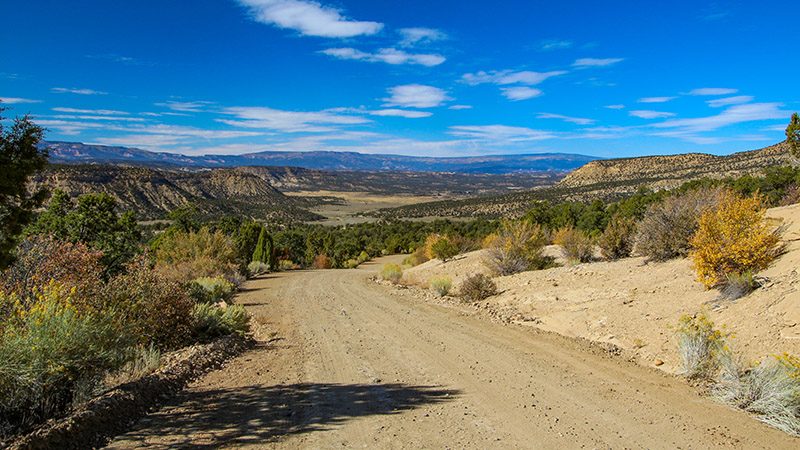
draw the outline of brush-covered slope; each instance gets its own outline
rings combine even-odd
[[[765,148],[723,156],[696,153],[679,155],[613,159],[592,161],[569,174],[556,185],[503,195],[484,196],[460,200],[447,200],[417,204],[377,211],[375,215],[386,218],[410,217],[513,217],[522,215],[533,202],[542,200],[559,201],[590,201],[596,199],[611,200],[635,193],[638,189],[645,187],[657,190],[674,188],[687,181],[705,178],[720,178],[760,173],[765,168],[790,164],[791,160],[785,142]]]
[[[140,167],[85,165],[66,166],[52,165],[34,180],[34,185],[46,185],[53,189],[61,189],[73,196],[91,192],[105,192],[118,199],[121,209],[134,211],[139,219],[162,219],[168,212],[185,205],[193,204],[203,213],[210,215],[233,214],[243,214],[259,219],[312,220],[320,217],[305,210],[307,199],[287,197],[258,176],[236,169],[218,169],[195,172],[174,171]]]

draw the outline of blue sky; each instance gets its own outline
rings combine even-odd
[[[30,113],[48,129],[47,138],[192,154],[236,154],[267,150],[336,150],[436,156],[554,152],[572,152],[608,157],[700,151],[720,154],[763,147],[780,141],[790,113],[800,108],[796,78],[800,63],[792,54],[797,39],[792,2],[503,1],[220,0],[192,1],[1,1],[0,97],[11,110],[6,115]]]

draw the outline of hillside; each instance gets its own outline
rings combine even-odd
[[[267,166],[290,166],[321,170],[435,172],[501,174],[521,172],[563,172],[573,170],[596,158],[591,156],[556,153],[549,153],[522,155],[502,155],[467,157],[424,157],[321,151],[304,152],[296,151],[267,151],[238,155],[219,155],[191,156],[169,153],[160,153],[132,148],[86,144],[74,142],[46,142],[46,146],[50,149],[51,162],[69,164],[120,164],[165,167],[206,167]]]
[[[72,196],[93,192],[105,192],[117,198],[122,209],[134,211],[139,219],[161,219],[170,211],[190,203],[196,205],[201,212],[209,215],[230,214],[243,214],[262,219],[295,220],[314,220],[320,217],[306,210],[312,203],[307,199],[287,197],[258,176],[234,169],[223,169],[195,172],[186,172],[137,167],[83,165],[67,166],[52,165],[33,180],[34,187],[44,184],[53,189],[62,189]]]
[[[610,200],[634,193],[643,186],[656,190],[674,188],[687,181],[703,178],[720,178],[757,173],[768,167],[784,165],[791,163],[785,144],[781,143],[766,148],[723,156],[696,153],[666,156],[656,156],[602,160],[593,161],[570,173],[556,185],[504,195],[494,195],[451,201],[441,201],[417,204],[377,211],[376,215],[384,218],[444,216],[455,217],[480,217],[519,216],[527,210],[532,202],[543,200],[558,201],[570,200],[577,201],[590,201],[596,199]]]

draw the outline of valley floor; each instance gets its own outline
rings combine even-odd
[[[239,299],[263,326],[256,332],[260,345],[191,385],[180,396],[110,444],[110,448],[207,448],[230,447],[290,448],[797,448],[800,442],[749,417],[704,398],[682,380],[611,355],[592,345],[561,336],[516,325],[502,326],[464,307],[426,302],[410,291],[385,287],[369,280],[383,260],[355,270],[304,271],[275,274],[249,281]]]

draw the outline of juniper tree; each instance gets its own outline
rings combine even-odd
[[[790,154],[796,158],[800,158],[800,117],[798,113],[794,113],[791,118],[790,122],[786,129],[786,142],[788,142]]]
[[[7,267],[13,259],[13,253],[17,240],[23,229],[33,219],[33,210],[42,204],[46,196],[46,192],[44,188],[31,192],[28,188],[28,182],[31,176],[43,169],[47,163],[48,153],[45,148],[40,148],[44,130],[32,122],[27,115],[14,120],[10,128],[4,127],[2,113],[4,108],[0,107],[0,268]]]

